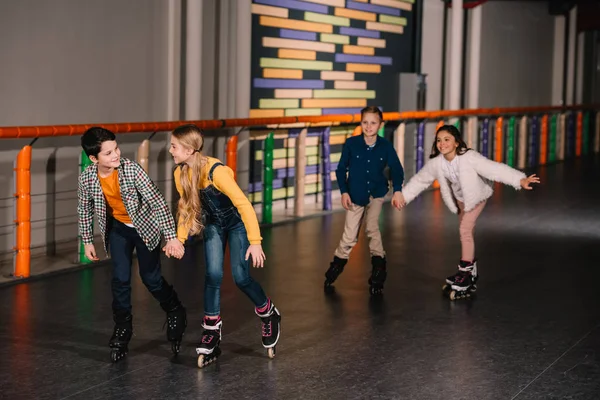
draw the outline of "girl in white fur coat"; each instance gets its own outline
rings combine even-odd
[[[400,204],[402,208],[432,184],[435,179],[439,182],[441,194],[444,202],[451,211],[459,214],[459,227],[462,253],[457,273],[446,279],[451,299],[466,296],[476,289],[477,273],[473,235],[476,221],[483,209],[487,200],[493,193],[492,182],[500,182],[511,186],[518,190],[522,188],[532,190],[531,184],[541,182],[535,174],[528,177],[523,173],[504,164],[491,161],[472,149],[468,149],[457,127],[445,124],[436,131],[436,139],[432,147],[431,159],[403,188]]]

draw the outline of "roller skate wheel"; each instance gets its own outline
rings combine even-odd
[[[267,351],[268,356],[270,359],[274,359],[276,355],[276,347],[271,347],[273,348],[268,348]]]
[[[383,290],[383,288],[377,288],[371,287],[370,290],[370,294],[373,295],[378,295],[382,294]]]
[[[444,292],[445,292],[449,291],[450,287],[450,285],[446,283],[446,284],[443,285],[442,290]]]
[[[180,351],[180,343],[178,342],[172,342],[171,345],[171,349],[174,355],[178,355],[178,354]]]
[[[451,290],[449,294],[449,299],[453,301],[457,299],[457,292],[455,290]]]
[[[205,366],[204,361],[205,356],[204,355],[200,355],[198,358],[197,364],[199,368],[203,368]]]
[[[115,363],[124,358],[127,353],[126,351],[122,351],[121,349],[112,349],[111,352],[111,360],[114,364]]]

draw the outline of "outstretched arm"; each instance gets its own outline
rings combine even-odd
[[[433,160],[425,164],[425,165],[416,175],[411,178],[402,191],[404,199],[407,204],[413,200],[422,192],[428,188],[433,182],[436,179],[434,170],[433,165],[434,160]]]
[[[468,158],[472,166],[479,175],[489,180],[496,182],[500,182],[511,186],[518,190],[522,187],[521,181],[527,178],[525,174],[507,165],[490,160],[475,151],[469,151]]]

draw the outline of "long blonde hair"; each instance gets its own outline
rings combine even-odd
[[[196,125],[191,124],[181,126],[175,129],[172,134],[180,143],[183,147],[194,150],[194,154],[184,163],[181,165],[180,182],[183,192],[178,204],[178,210],[177,214],[185,226],[190,228],[189,234],[194,235],[198,234],[202,231],[203,227],[201,220],[202,207],[199,195],[199,184],[201,177],[201,171],[206,162],[201,152],[204,144],[202,132]],[[191,181],[189,178],[191,169]]]

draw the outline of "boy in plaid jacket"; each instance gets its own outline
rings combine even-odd
[[[129,342],[132,336],[131,291],[131,270],[133,250],[137,253],[140,275],[144,284],[167,314],[167,338],[172,344],[173,353],[178,354],[181,340],[187,324],[186,311],[173,288],[162,276],[160,258],[161,233],[167,242],[163,249],[167,256],[182,257],[185,248],[177,238],[176,229],[173,217],[162,194],[139,164],[121,157],[114,133],[103,128],[94,127],[87,130],[81,138],[81,145],[93,164],[79,175],[78,200],[79,234],[84,244],[86,257],[94,261],[98,260],[93,242],[93,217],[95,212],[103,241],[105,251],[112,256],[112,283],[114,332],[110,340],[112,362],[116,362],[127,354]]]

